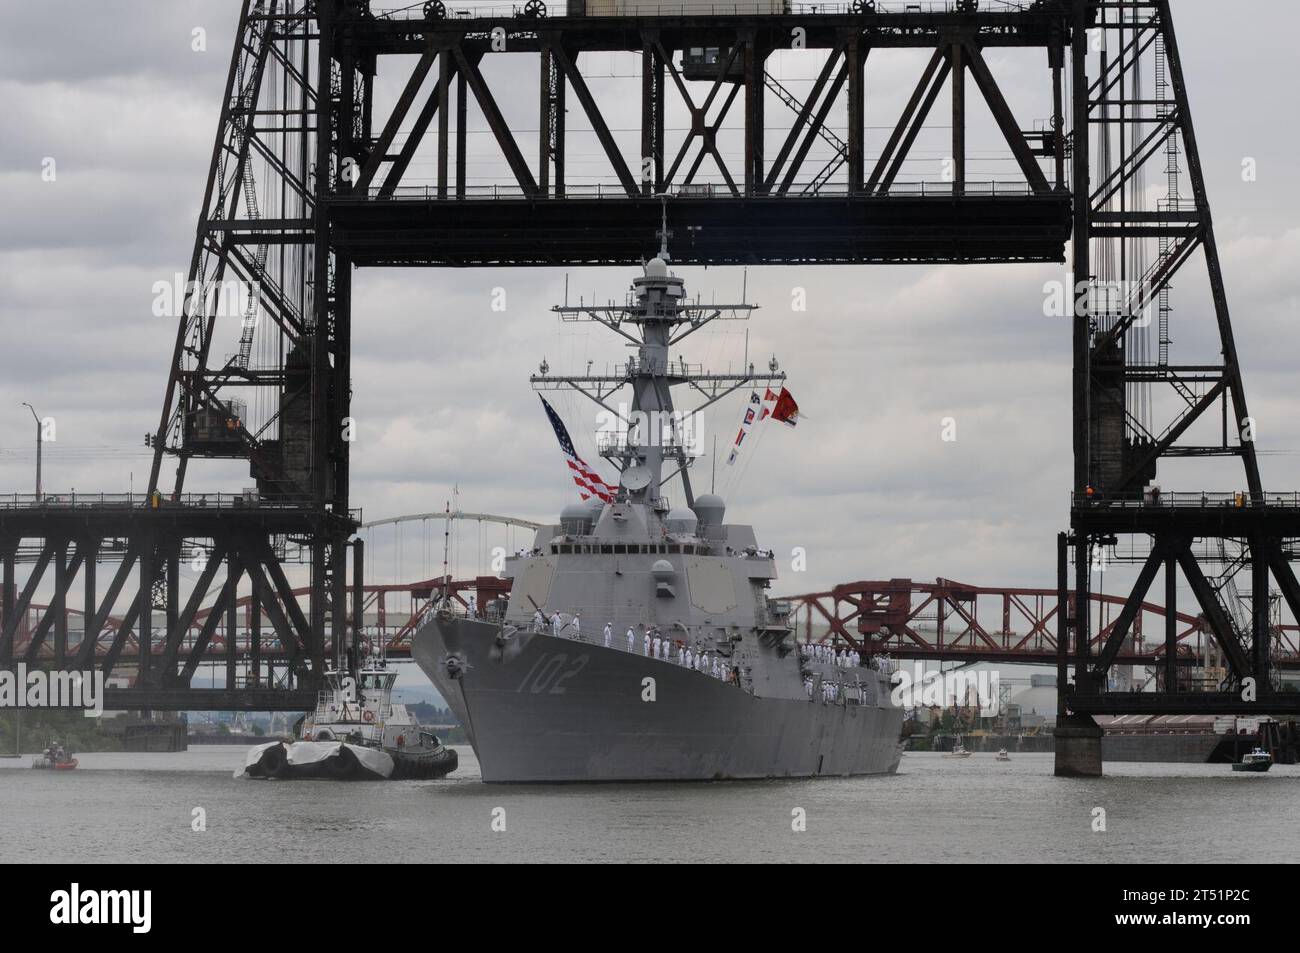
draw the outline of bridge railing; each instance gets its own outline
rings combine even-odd
[[[1072,503],[1076,505],[1130,509],[1143,508],[1178,508],[1182,509],[1235,508],[1254,508],[1265,507],[1291,509],[1300,509],[1300,492],[1294,491],[1253,493],[1248,491],[1214,492],[1196,491],[1146,492],[1071,494]]]
[[[332,200],[342,205],[352,201],[399,201],[506,200],[534,199],[538,200],[650,198],[643,195],[630,196],[621,184],[611,183],[565,184],[563,195],[550,192],[530,195],[515,183],[466,186],[462,195],[449,187],[442,196],[437,185],[405,185],[396,187],[391,194],[381,194],[381,186],[369,188],[365,197],[340,195]],[[681,199],[700,198],[712,199],[759,198],[796,199],[814,197],[870,197],[879,198],[954,197],[955,183],[942,181],[894,182],[887,191],[850,190],[843,184],[815,184],[811,182],[796,182],[785,193],[769,192],[747,195],[734,192],[724,183],[706,183],[679,186],[670,193],[672,197]],[[977,197],[1024,197],[1033,193],[1025,181],[968,181],[960,194]]]
[[[137,509],[246,510],[252,508],[285,510],[308,508],[311,504],[310,498],[296,496],[268,498],[248,493],[189,493],[177,495],[159,495],[155,498],[146,493],[89,493],[70,491],[65,493],[18,493],[0,494],[0,510],[16,510],[119,509],[124,510]],[[354,519],[361,520],[361,509],[349,511]]]
[[[615,6],[607,1],[582,4],[584,12],[576,16],[593,19],[615,16],[646,16],[677,17],[794,15],[802,16],[870,15],[854,8],[853,2],[799,3],[778,3],[773,0],[724,0],[706,4],[697,1],[663,0],[656,2],[641,0],[626,5],[627,13],[614,13]],[[517,18],[526,20],[524,3],[480,3],[471,1],[461,3],[445,2],[445,18],[449,20]],[[935,14],[950,13],[956,10],[956,0],[875,0],[875,10],[882,14]],[[423,1],[400,6],[375,7],[372,11],[378,19],[405,20],[425,20]],[[1029,0],[985,0],[984,7],[1003,12],[1019,12],[1031,6]],[[568,3],[563,2],[544,3],[547,18],[570,16]]]

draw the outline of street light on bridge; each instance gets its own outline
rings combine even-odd
[[[41,477],[42,465],[42,424],[41,419],[31,404],[27,402],[21,403],[31,411],[36,423],[36,495],[38,504],[42,498],[42,481]]]

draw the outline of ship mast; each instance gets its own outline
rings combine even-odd
[[[699,453],[694,450],[700,436],[693,424],[703,410],[744,386],[780,384],[786,377],[773,358],[763,374],[751,363],[740,373],[712,373],[671,354],[674,346],[715,320],[746,320],[757,306],[743,302],[720,304],[686,300],[683,280],[668,271],[666,205],[659,255],[645,264],[643,275],[634,280],[623,305],[558,305],[551,308],[564,321],[593,321],[626,338],[636,354],[610,374],[553,375],[545,362],[529,380],[535,390],[572,390],[590,399],[621,422],[620,433],[599,435],[598,451],[620,471],[619,499],[648,505],[659,512],[669,509],[663,488],[675,475],[681,478],[686,506],[695,506],[688,470]],[[679,412],[671,395],[674,387],[688,387],[701,401],[687,411]],[[613,406],[610,398],[629,385],[632,393],[631,408]]]

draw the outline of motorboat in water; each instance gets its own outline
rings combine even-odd
[[[959,737],[950,752],[946,753],[943,757],[950,758],[968,758],[973,754],[964,747],[961,737]]]
[[[996,761],[1009,762],[1011,759],[1007,749],[1003,748],[998,751],[996,757]]]
[[[31,766],[33,769],[66,771],[76,769],[79,761],[60,746],[55,746],[46,749],[37,757],[33,761]]]
[[[1257,747],[1242,757],[1242,761],[1232,764],[1232,771],[1262,773],[1268,771],[1274,762],[1271,753],[1261,747]]]

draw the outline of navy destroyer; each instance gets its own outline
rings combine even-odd
[[[487,782],[669,781],[895,773],[903,711],[892,703],[886,662],[798,643],[788,621],[788,606],[765,595],[777,574],[773,552],[760,550],[751,526],[724,523],[725,502],[713,493],[694,496],[689,472],[698,447],[684,433],[691,416],[674,410],[673,388],[689,388],[707,406],[734,392],[750,390],[746,422],[784,378],[773,359],[764,374],[751,365],[734,374],[711,374],[669,356],[683,338],[718,318],[747,318],[754,306],[705,304],[687,300],[682,279],[670,274],[664,250],[645,265],[623,305],[555,307],[563,320],[595,321],[632,342],[635,355],[610,375],[554,375],[544,363],[531,382],[538,391],[569,389],[584,395],[627,424],[621,432],[598,434],[598,450],[620,473],[616,486],[607,484],[578,456],[559,417],[542,398],[584,501],[563,508],[558,524],[539,529],[531,549],[506,560],[510,597],[471,610],[446,602],[413,637],[412,654],[464,726]],[[630,410],[615,411],[610,398],[630,387]],[[680,493],[681,505],[670,503],[669,490]]]

